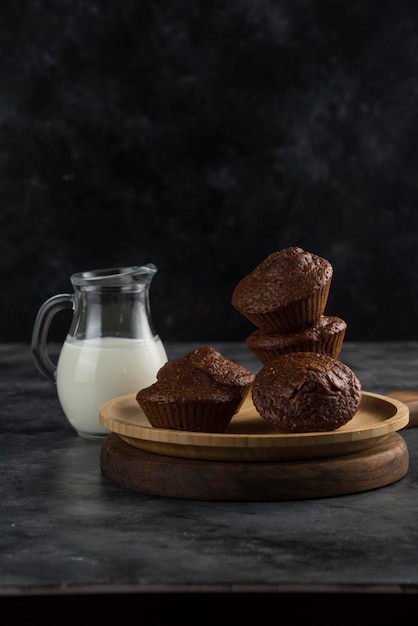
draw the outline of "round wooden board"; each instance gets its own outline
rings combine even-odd
[[[130,394],[110,400],[100,407],[100,421],[110,431],[117,434],[132,446],[157,454],[203,460],[264,462],[326,457],[349,454],[373,447],[390,433],[400,430],[408,424],[409,415],[408,408],[401,402],[396,399],[368,392],[363,392],[359,409],[354,417],[337,431],[285,434],[260,417],[249,394],[239,411],[233,418],[226,433],[194,432],[153,428],[136,401],[136,394]]]
[[[404,477],[409,467],[409,456],[405,440],[397,433],[391,433],[383,440],[370,449],[343,456],[308,460],[273,462],[246,462],[201,460],[181,458],[151,453],[128,444],[115,432],[106,437],[102,446],[100,461],[102,474],[111,482],[121,487],[152,495],[192,500],[233,501],[271,501],[298,500],[350,494],[386,486]]]

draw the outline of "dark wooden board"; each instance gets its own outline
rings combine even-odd
[[[306,460],[271,462],[249,462],[198,460],[162,455],[145,451],[128,444],[115,433],[111,433],[104,441],[101,451],[100,462],[103,476],[117,486],[152,495],[184,499],[222,501],[276,501],[309,499],[357,493],[389,485],[405,476],[409,467],[409,456],[405,440],[397,433],[392,433],[372,448],[343,456]]]

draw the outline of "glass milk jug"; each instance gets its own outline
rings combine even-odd
[[[157,269],[152,263],[141,266],[106,269],[78,273],[71,276],[74,294],[58,294],[48,299],[40,308],[34,325],[32,337],[32,351],[36,366],[43,375],[56,384],[59,401],[68,420],[80,436],[87,438],[99,438],[108,435],[109,431],[100,424],[99,411],[101,404],[115,397],[136,392],[140,389],[150,385],[156,380],[156,373],[167,360],[166,352],[161,340],[152,327],[149,302],[149,287]],[[60,352],[56,366],[47,354],[47,338],[52,319],[56,313],[67,308],[73,309],[72,323]]]

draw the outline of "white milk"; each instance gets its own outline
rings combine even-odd
[[[157,337],[151,340],[141,340],[110,337],[88,340],[74,340],[68,337],[62,346],[57,367],[57,392],[62,407],[69,421],[80,435],[88,438],[103,437],[110,432],[100,424],[99,411],[101,404],[115,397],[139,391],[155,382],[157,370],[168,360],[162,341]]]

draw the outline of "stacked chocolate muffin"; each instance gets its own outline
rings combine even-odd
[[[345,364],[325,354],[310,352],[294,352],[283,354],[263,367],[256,376],[252,389],[252,397],[254,405],[261,416],[285,433],[299,433],[333,431],[350,421],[358,409],[361,398],[361,387],[360,382],[351,369]]]
[[[259,328],[247,338],[247,345],[264,365],[255,377],[252,389],[252,400],[261,417],[274,424],[277,428],[286,433],[333,431],[347,423],[357,411],[361,398],[361,383],[349,367],[337,360],[341,350],[346,330],[346,323],[338,317],[324,315],[334,269],[327,260],[296,247],[290,247],[271,254],[249,274],[240,281],[235,288],[232,297],[233,306]]]
[[[290,247],[271,254],[250,273],[241,280],[235,288],[232,297],[232,305],[258,328],[246,339],[249,348],[264,365],[284,353],[300,351],[325,353],[337,359],[341,350],[347,326],[344,320],[338,317],[324,315],[334,269],[327,260],[296,247]]]

